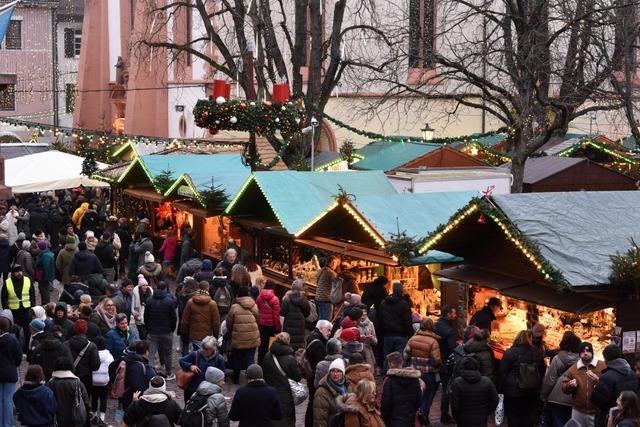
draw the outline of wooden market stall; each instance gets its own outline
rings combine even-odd
[[[436,248],[465,258],[462,265],[435,272],[444,281],[447,291],[444,299],[458,308],[461,324],[467,322],[473,313],[481,308],[494,295],[503,301],[503,313],[493,325],[492,338],[501,349],[508,347],[519,330],[526,329],[539,322],[548,327],[546,342],[552,347],[557,346],[565,330],[572,330],[580,337],[591,342],[598,353],[613,340],[617,341],[621,333],[640,329],[636,314],[640,306],[627,289],[610,285],[611,263],[610,255],[627,251],[631,239],[640,237],[640,192],[575,192],[571,193],[539,193],[498,195],[472,201],[432,234],[421,250],[426,251]]]

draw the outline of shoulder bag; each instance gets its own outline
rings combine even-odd
[[[176,373],[176,384],[180,389],[185,390],[188,388],[196,374],[193,371],[180,369]],[[198,366],[198,362],[197,360],[198,354],[198,350],[195,353],[195,366]]]
[[[288,377],[281,367],[275,355],[271,354],[271,355],[276,366],[280,373],[287,378],[292,396],[294,405],[298,405],[305,401],[308,398],[309,394],[308,388],[303,384],[299,382],[293,380]]]
[[[74,369],[75,369],[80,361],[91,344],[91,341],[89,341],[86,346],[82,349],[74,361],[73,364]]]

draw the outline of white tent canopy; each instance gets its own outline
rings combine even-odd
[[[5,161],[5,184],[10,187],[13,193],[26,193],[65,189],[77,187],[81,185],[87,187],[109,187],[108,183],[82,176],[82,168],[83,158],[78,156],[57,151],[48,151],[9,159]],[[99,168],[107,167],[106,163],[98,163]]]

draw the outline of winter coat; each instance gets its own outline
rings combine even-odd
[[[366,363],[372,367],[372,370],[375,370],[376,360],[374,349],[378,344],[376,329],[373,322],[366,316],[362,316],[358,325],[363,344],[363,354]]]
[[[260,319],[259,324],[263,326],[275,327],[277,331],[281,329],[280,320],[280,302],[273,289],[263,289],[260,293],[256,300],[259,311],[259,315]]]
[[[83,427],[74,424],[73,417],[73,412],[76,406],[76,396],[79,392],[87,414],[90,412],[89,399],[85,386],[80,381],[71,371],[54,371],[51,378],[47,383],[47,387],[51,389],[55,397],[57,404],[56,421],[58,427]]]
[[[113,328],[107,323],[98,310],[97,310],[90,316],[90,322],[94,324],[99,330],[100,334],[106,338],[107,333]]]
[[[51,237],[52,246],[56,251],[59,246],[60,241],[59,238],[60,233],[63,229],[67,221],[65,213],[59,208],[54,208],[49,211],[48,216],[48,222],[49,234]]]
[[[175,329],[177,321],[176,308],[175,300],[164,290],[157,289],[150,298],[147,299],[146,306],[144,312],[144,322],[147,328],[149,334],[158,335],[163,335],[172,334]]]
[[[384,427],[385,425],[380,412],[374,405],[370,406],[366,406],[357,399],[355,395],[352,394],[346,399],[343,411],[345,414],[345,427]],[[339,397],[339,401],[343,399]]]
[[[332,285],[332,281],[337,277],[337,273],[327,266],[322,268],[318,274],[317,278],[316,299],[317,302],[330,302],[330,296]]]
[[[439,368],[442,363],[438,341],[441,337],[430,331],[418,330],[415,335],[409,339],[404,350],[404,359],[410,361],[412,367],[419,370],[424,373],[434,373],[439,371]]]
[[[471,354],[475,357],[479,364],[479,370],[482,376],[486,376],[492,381],[494,385],[497,384],[496,362],[493,355],[493,351],[486,341],[472,338],[464,344],[463,349],[466,354]]]
[[[45,282],[52,282],[56,278],[55,269],[54,255],[47,247],[45,250],[41,251],[37,258],[35,265],[35,270],[39,270],[43,271],[43,277]]]
[[[229,427],[230,424],[226,400],[219,385],[210,382],[206,381],[201,382],[196,391],[196,394],[200,395],[207,396],[207,406],[206,410],[209,420],[215,421],[213,426],[218,427]]]
[[[126,364],[125,379],[125,392],[122,398],[123,407],[127,408],[133,399],[133,394],[137,391],[144,392],[148,388],[150,379],[157,374],[155,370],[150,366],[147,358],[132,351],[128,351],[124,356],[124,360]]]
[[[50,379],[54,370],[55,361],[60,357],[67,357],[73,361],[69,348],[63,344],[62,340],[51,334],[47,334],[47,336],[40,345],[36,347],[31,357],[31,364],[37,364],[41,365],[45,376],[46,381]]]
[[[295,407],[289,386],[288,379],[296,381],[300,381],[302,377],[301,369],[296,359],[293,355],[293,347],[279,342],[274,342],[271,346],[269,351],[265,356],[262,362],[264,377],[265,382],[276,389],[281,408],[282,416],[281,420],[272,424],[284,427],[295,425]],[[274,361],[273,357],[276,357],[281,368],[285,372],[286,376],[283,375],[277,367]]]
[[[237,390],[234,396],[229,413],[229,418],[234,421],[240,421],[237,427],[269,427],[273,426],[272,421],[281,419],[282,415],[276,390],[261,380],[257,380],[251,382]]]
[[[129,253],[130,246],[132,242],[132,238],[131,231],[125,226],[119,225],[115,232],[118,236],[120,240],[121,244],[121,254],[126,257]]]
[[[347,366],[345,376],[347,381],[348,387],[349,392],[355,393],[355,388],[359,381],[363,379],[367,379],[371,381],[376,382],[370,365],[362,363],[363,364],[354,364]]]
[[[182,411],[179,404],[166,396],[155,394],[144,395],[138,400],[131,403],[124,413],[123,423],[129,426],[142,426],[153,427],[154,420],[150,420],[147,418],[155,416],[165,416],[168,425],[173,426],[177,425],[180,415]],[[145,422],[145,417],[148,421]]]
[[[139,267],[145,264],[144,260],[146,251],[153,253],[154,250],[153,246],[153,242],[148,238],[144,238],[139,242],[135,243],[132,248],[134,256],[137,256],[137,262],[136,266]]]
[[[80,277],[84,282],[90,274],[102,274],[102,266],[96,255],[88,251],[81,251],[74,254],[69,269],[70,276],[76,275]]]
[[[112,243],[108,242],[109,241],[100,240],[95,249],[94,253],[100,262],[104,269],[115,268],[116,264],[116,251]]]
[[[458,427],[486,427],[488,416],[496,409],[498,402],[498,396],[494,384],[486,377],[482,376],[478,370],[469,370],[461,369],[461,376],[454,380],[451,389],[451,402],[452,414],[456,421]]]
[[[138,268],[138,274],[142,274],[151,286],[155,286],[160,281],[164,280],[162,272],[162,268],[161,264],[154,262],[150,263],[145,263]]]
[[[54,325],[60,326],[63,331],[63,340],[70,338],[73,332],[73,322],[67,318],[68,312],[68,305],[63,301],[58,301],[55,307],[55,311],[63,311],[63,315],[62,318],[54,317],[52,323]]]
[[[22,361],[22,349],[16,337],[10,333],[6,333],[1,335],[0,336],[0,357],[0,383],[16,383],[18,380],[18,368]]]
[[[180,264],[183,264],[193,256],[194,251],[194,247],[192,238],[186,233],[182,242],[180,256]]]
[[[323,360],[326,356],[326,344],[327,340],[321,332],[316,328],[309,334],[306,341],[305,354],[306,358],[309,362],[314,371],[318,363]]]
[[[171,236],[166,238],[165,238],[163,242],[159,251],[163,256],[163,260],[169,261],[173,261],[175,258],[176,249],[177,245],[177,240],[175,236]]]
[[[0,242],[0,273],[6,274],[5,276],[9,273],[11,265],[11,254],[10,256],[11,245],[9,244],[9,240],[3,239]]]
[[[382,302],[387,296],[387,291],[383,285],[372,284],[367,287],[364,291],[361,298],[362,303],[368,308],[374,306],[376,310],[377,310]]]
[[[200,373],[196,374],[193,378],[187,389],[185,390],[185,394],[189,395],[195,392],[199,386],[201,382],[205,380],[206,371],[208,367],[215,367],[225,372],[225,362],[223,357],[217,350],[210,358],[206,359],[201,349],[190,353],[178,360],[182,369],[186,371],[190,370],[191,366],[196,364],[200,370]]]
[[[92,375],[93,385],[96,386],[106,386],[109,382],[109,373],[108,369],[110,364],[115,360],[109,351],[105,349],[106,350],[99,350],[100,365],[98,369],[93,371]]]
[[[186,276],[191,276],[202,268],[202,261],[198,258],[191,258],[186,262],[181,265],[176,278],[176,282],[179,283],[183,282]]]
[[[475,313],[470,320],[469,324],[474,325],[481,329],[486,329],[491,333],[492,327],[492,321],[496,320],[495,315],[489,306],[484,306],[483,308]]]
[[[69,272],[72,260],[74,256],[78,251],[77,245],[74,243],[67,243],[62,250],[59,251],[56,260],[56,268],[61,278],[62,283],[65,285],[71,283],[70,276],[71,276]]]
[[[318,387],[314,395],[313,404],[313,427],[329,427],[331,418],[340,411],[337,401],[339,395],[338,391],[328,383],[328,377],[324,376],[319,382]]]
[[[289,333],[291,338],[291,345],[295,350],[304,346],[304,341],[306,329],[306,324],[305,319],[310,313],[310,306],[308,300],[301,292],[295,291],[288,291],[283,298],[280,311],[280,315],[284,317],[284,323],[282,327],[283,332]]]
[[[17,254],[15,260],[15,264],[22,266],[24,274],[32,279],[34,278],[34,263],[32,254],[28,251],[24,250],[20,250]]]
[[[29,384],[25,382],[22,387],[17,390],[13,397],[13,401],[17,410],[20,423],[24,426],[53,426],[57,409],[57,403],[53,391],[45,385],[41,384]]]
[[[37,207],[31,211],[29,222],[30,231],[31,229],[34,233],[39,230],[47,234],[49,230],[48,229],[48,216],[42,207]]]
[[[545,364],[541,353],[534,346],[513,346],[505,352],[499,368],[499,383],[498,390],[507,397],[529,397],[539,395],[541,384],[537,389],[529,390],[524,390],[519,387],[518,383],[520,364],[521,362],[528,363],[535,363],[538,368],[540,378],[542,379],[545,373]]]
[[[587,376],[587,367],[580,363],[581,368],[578,368],[578,364],[574,363],[566,372],[561,384],[562,392],[567,394],[570,398],[571,406],[579,412],[589,414],[594,414],[597,410],[596,406],[592,403],[591,399],[596,383]],[[600,378],[605,367],[604,361],[596,361],[595,367],[591,366],[588,369],[593,372]],[[570,386],[569,382],[576,378],[577,387]]]
[[[568,406],[571,406],[571,396],[562,392],[562,386],[564,375],[579,359],[578,353],[571,353],[561,349],[558,354],[554,356],[548,368],[544,378],[540,395],[542,401]]]
[[[440,317],[437,321],[435,327],[435,333],[440,337],[439,344],[441,356],[442,360],[446,361],[449,356],[454,350],[456,346],[456,331],[454,328],[452,321],[444,317]]]
[[[384,299],[380,306],[378,314],[380,317],[380,321],[384,336],[388,337],[393,336],[406,337],[410,337],[413,333],[411,318],[411,308],[409,302],[402,297],[391,295]]]
[[[141,293],[141,289],[139,285],[136,285],[133,290],[132,295],[132,314],[134,318],[136,325],[145,325],[144,316],[146,305],[147,299],[150,299],[154,292],[151,286],[148,287],[146,293]]]
[[[75,375],[81,378],[91,375],[96,370],[100,368],[100,359],[96,345],[88,340],[85,335],[74,335],[64,344],[69,348],[71,355],[71,360],[75,361],[83,349],[88,345],[87,349],[75,368],[74,371]]]
[[[633,370],[625,359],[619,358],[608,362],[600,377],[591,397],[591,402],[599,408],[596,418],[596,426],[604,425],[605,417],[611,407],[616,406],[616,400],[622,391],[632,391],[638,394],[638,378]]]
[[[343,358],[341,354],[336,354],[332,355],[327,355],[322,361],[318,362],[315,369],[314,376],[314,387],[316,390],[319,386],[319,382],[328,374],[330,364],[335,360],[339,358]]]
[[[364,352],[364,346],[362,342],[356,341],[350,341],[352,342],[343,343],[342,350],[342,356],[348,364],[349,359],[351,358],[353,354],[358,353],[364,357],[363,350]]]
[[[210,296],[205,294],[197,294],[187,302],[181,321],[181,331],[183,335],[187,335],[193,340],[201,340],[207,336],[211,336],[218,337],[220,332],[220,317],[217,306]]]
[[[130,320],[132,311],[133,299],[132,294],[126,294],[119,292],[116,296],[112,298],[112,300],[116,307],[118,313],[123,313],[127,315],[128,322]]]
[[[125,350],[131,346],[137,339],[135,331],[129,328],[123,333],[117,326],[115,326],[107,332],[105,337],[106,345],[106,349],[109,350],[115,360],[120,360]]]
[[[415,415],[420,406],[422,394],[419,381],[421,374],[419,370],[403,368],[405,369],[389,369],[382,388],[381,409],[382,417],[385,422],[386,427],[400,427],[413,426],[415,421]]]
[[[258,308],[254,301],[250,296],[237,298],[231,307],[226,319],[226,323],[227,329],[231,331],[231,345],[232,349],[248,349],[257,348],[260,344],[260,335],[258,326],[259,316]]]

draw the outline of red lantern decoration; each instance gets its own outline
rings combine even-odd
[[[212,99],[214,100],[221,96],[226,99],[230,99],[231,89],[231,85],[224,80],[214,79],[214,93]]]
[[[273,102],[282,103],[287,102],[290,98],[290,94],[289,87],[288,83],[275,83],[273,86],[273,94],[272,98]]]

